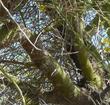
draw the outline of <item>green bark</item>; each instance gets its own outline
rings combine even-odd
[[[89,60],[86,48],[83,43],[81,43],[77,46],[76,50],[77,48],[77,51],[79,51],[77,55],[78,57],[78,58],[81,68],[82,71],[84,76],[87,80],[88,81],[94,86],[94,85],[98,87],[98,88],[102,88],[103,83],[101,78],[96,72],[93,68],[92,65]]]
[[[92,101],[87,98],[89,97],[85,95],[85,92],[81,92],[81,91],[72,81],[68,75],[64,70],[57,62],[48,52],[44,51],[39,51],[34,49],[32,53],[31,52],[33,48],[33,47],[29,42],[25,40],[25,42],[23,41],[22,45],[23,47],[29,55],[31,59],[35,65],[35,66],[41,70],[42,70],[46,77],[50,80],[54,87],[54,89],[52,93],[54,94],[52,96],[55,97],[51,99],[51,94],[50,93],[48,98],[49,98],[52,104],[52,102],[54,103],[56,99],[59,102],[56,104],[63,103],[65,105],[67,105],[67,103],[71,105],[83,105],[81,104],[89,105],[87,104],[92,105]],[[53,99],[55,100],[52,100]],[[64,102],[65,101],[67,102]]]
[[[52,57],[48,52],[44,51],[40,51],[34,50],[32,54],[31,51],[33,47],[34,46],[30,45],[26,40],[25,43],[22,44],[23,48],[26,50],[29,55],[30,55],[31,59],[36,66],[38,68],[44,72],[44,73],[47,77],[53,84],[54,88],[64,95],[65,96],[69,97],[72,96],[77,96],[80,92],[80,90],[73,84],[71,80],[67,74],[63,69]],[[68,92],[69,91],[71,92]]]
[[[84,27],[82,21],[82,13],[78,12],[71,12],[71,15],[70,13],[66,11],[65,4],[67,3],[66,7],[68,5],[69,7],[68,1],[63,4],[60,4],[62,3],[57,1],[55,2],[53,1],[49,4],[53,5],[54,8],[53,11],[56,12],[55,16],[53,15],[51,11],[46,10],[46,13],[48,13],[50,17],[50,18],[54,19],[59,17],[60,20],[53,25],[56,27],[56,28],[60,26],[62,26],[62,29],[65,29],[66,31],[67,32],[63,33],[67,35],[63,35],[61,36],[66,36],[66,39],[65,39],[67,42],[72,44],[72,47],[73,45],[75,49],[73,50],[80,52],[77,55],[78,61],[81,67],[80,69],[82,70],[83,74],[87,81],[89,81],[92,85],[98,87],[96,88],[101,88],[103,84],[101,77],[99,76],[93,68],[92,65],[89,60],[88,55],[88,51],[86,50],[86,46],[85,46],[83,38],[84,34],[83,35],[84,29]],[[76,9],[81,7],[77,7],[73,2],[73,6],[74,8],[74,4]],[[72,41],[72,42],[69,41],[73,40]],[[45,7],[45,2],[44,5]],[[52,8],[51,6],[50,8]],[[73,9],[72,7],[71,9]],[[57,5],[58,4],[60,5]]]
[[[92,85],[98,88],[102,88],[103,82],[101,78],[98,74],[94,69],[92,66],[92,65],[88,57],[88,52],[83,39],[84,33],[83,35],[84,31],[83,33],[84,29],[83,24],[81,20],[79,18],[78,16],[77,21],[74,22],[76,23],[75,26],[80,28],[76,28],[76,33],[74,37],[75,37],[74,41],[73,45],[74,43],[73,47],[74,46],[76,51],[78,51],[77,55],[79,63],[80,63],[81,69],[85,78],[88,80],[86,81],[89,81],[91,85]]]

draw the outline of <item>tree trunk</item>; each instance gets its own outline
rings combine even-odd
[[[49,93],[45,93],[44,95],[46,96],[47,101],[48,103],[48,101],[61,103],[67,105],[81,105],[83,104],[88,105],[92,104],[92,101],[88,99],[88,97],[87,92],[81,92],[81,90],[77,87],[73,83],[69,77],[62,68],[52,57],[48,52],[44,51],[39,51],[35,49],[34,49],[32,53],[33,46],[26,40],[22,42],[22,45],[23,47],[30,56],[31,59],[36,66],[38,68],[44,72],[44,73],[47,77],[52,83],[54,87],[54,90],[53,91]],[[34,40],[31,40],[33,43],[34,41],[36,39],[34,38],[31,39],[35,39]]]
[[[43,4],[47,9],[45,10],[48,16],[49,14],[50,18],[54,20],[54,19],[59,18],[59,21],[54,24],[55,28],[57,28],[63,37],[66,36],[67,45],[69,43],[71,43],[70,48],[71,46],[73,47],[71,48],[75,50],[71,52],[79,52],[76,54],[71,54],[71,56],[76,56],[75,58],[77,58],[78,64],[79,66],[80,64],[80,68],[78,69],[81,69],[82,73],[88,82],[93,86],[97,88],[99,88],[101,89],[103,85],[103,82],[100,76],[96,72],[93,68],[91,63],[88,57],[88,52],[87,52],[85,44],[83,39],[84,33],[83,35],[84,28],[83,24],[84,24],[82,21],[82,14],[75,12],[74,14],[67,12],[67,10],[66,9],[70,7],[72,10],[73,8],[75,9],[79,8],[76,4],[78,3],[70,1],[74,4],[69,4],[69,2],[67,1],[59,1],[55,0],[57,1],[46,2],[42,2],[42,6]],[[64,30],[65,28],[66,32],[62,32],[60,31]],[[59,25],[62,30],[59,30]],[[72,5],[73,7],[72,9],[71,7]],[[74,59],[75,62],[76,59]],[[67,35],[62,35],[65,34]],[[55,12],[55,16],[54,14]],[[72,40],[72,44],[71,42]],[[53,6],[50,6],[51,5]],[[77,67],[77,64],[76,65]]]

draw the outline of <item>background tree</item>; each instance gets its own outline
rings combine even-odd
[[[109,54],[109,46],[106,47],[106,43],[109,45],[109,1],[107,0],[100,1],[88,0],[84,1],[78,0],[52,0],[48,1],[26,0],[16,2],[12,0],[5,1],[7,0],[2,1],[0,0],[0,65],[0,85],[1,83],[0,90],[1,88],[0,96],[1,96],[0,100],[1,104],[6,105],[15,105],[13,104],[22,105],[32,105],[49,104],[78,105],[83,105],[81,104],[90,105],[100,105],[98,104],[109,105],[109,92],[110,88],[109,83],[109,57],[106,57],[104,53]],[[93,41],[92,40],[94,36],[99,36],[99,40],[96,41],[100,46],[98,47],[94,46],[95,41]],[[108,34],[106,39],[103,35],[104,31],[101,32],[102,29],[106,30]],[[90,11],[92,14],[88,17]]]

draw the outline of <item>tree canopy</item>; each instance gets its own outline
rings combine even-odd
[[[0,104],[3,105],[83,105],[109,105],[110,103],[109,99],[110,93],[110,55],[110,32],[110,21],[109,17],[110,11],[110,5],[109,0],[16,0],[0,0]]]

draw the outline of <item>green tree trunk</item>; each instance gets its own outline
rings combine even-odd
[[[66,105],[67,105],[67,103],[71,105],[82,105],[82,103],[86,105],[88,105],[92,104],[92,101],[87,98],[89,97],[84,94],[86,94],[84,91],[84,93],[80,91],[80,89],[76,86],[75,85],[71,80],[67,74],[57,62],[52,57],[48,52],[44,51],[39,51],[35,49],[34,49],[32,53],[33,46],[32,46],[27,40],[23,41],[22,45],[23,47],[29,55],[30,55],[31,59],[37,68],[38,68],[44,72],[44,73],[47,77],[52,83],[54,87],[54,89],[50,94],[48,93],[49,97],[46,98],[48,99],[50,97],[54,96],[53,100],[52,101],[52,97],[51,100],[53,103],[56,99],[58,102],[58,103],[62,103]],[[55,93],[53,95],[51,93]],[[30,41],[34,42],[33,40]],[[59,99],[64,99],[62,100]],[[60,102],[58,101],[59,100],[60,100]]]
[[[84,76],[88,82],[90,82],[91,85],[97,88],[101,89],[103,85],[103,82],[100,76],[96,72],[92,66],[92,65],[88,57],[88,53],[86,47],[86,46],[83,39],[84,33],[83,35],[84,31],[84,27],[82,22],[82,18],[81,13],[75,12],[74,14],[70,13],[69,14],[66,10],[66,8],[71,5],[67,2],[69,1],[65,1],[64,4],[60,4],[63,2],[60,2],[56,0],[57,1],[53,1],[46,3],[44,2],[44,5],[42,2],[42,6],[43,4],[47,9],[45,10],[48,16],[49,14],[50,18],[54,20],[54,19],[59,18],[60,21],[59,21],[55,23],[54,24],[55,28],[59,28],[57,27],[61,26],[63,30],[64,28],[66,31],[66,38],[68,39],[65,39],[69,44],[72,39],[72,46],[74,46],[74,50],[79,53],[75,54],[77,55],[73,54],[73,56],[77,56],[78,62],[80,66],[80,68]],[[51,4],[53,6],[48,6]],[[78,3],[74,2],[73,3],[76,3],[77,4]],[[76,4],[75,6],[77,8]],[[74,5],[74,4],[70,4],[73,5]],[[55,12],[55,16],[54,14]],[[62,36],[64,36],[63,34]],[[71,2],[72,3],[72,0]],[[46,7],[45,5],[46,4]],[[49,8],[51,9],[48,9]]]

